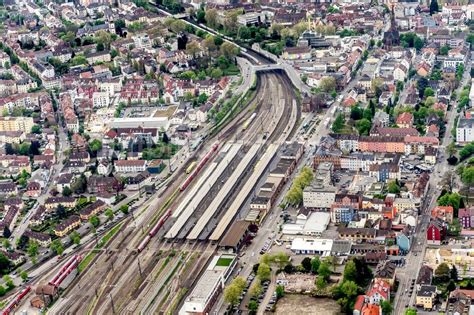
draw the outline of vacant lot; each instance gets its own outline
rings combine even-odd
[[[304,295],[292,294],[288,294],[278,301],[275,314],[285,315],[294,314],[300,315],[304,314],[305,315],[309,314],[320,315],[322,314],[327,315],[331,315],[340,314],[340,308],[338,304],[334,300],[327,298],[314,298],[310,296]]]

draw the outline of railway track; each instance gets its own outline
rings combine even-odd
[[[89,314],[110,313],[112,307],[114,312],[127,314],[140,312],[143,307],[153,313],[159,311],[170,303],[176,290],[184,286],[191,289],[198,276],[216,250],[216,246],[209,243],[196,242],[192,243],[167,243],[160,236],[169,226],[164,225],[158,236],[152,239],[146,250],[138,254],[135,250],[143,237],[144,226],[153,216],[153,211],[148,211],[149,215],[143,215],[142,224],[130,225],[126,226],[126,232],[121,231],[109,246],[110,250],[106,253],[98,253],[94,265],[77,279],[65,298],[61,298],[52,309],[52,313],[74,313],[86,309]],[[236,135],[251,144],[262,130],[262,125],[275,113],[276,107],[271,100],[270,86],[274,84],[292,92],[292,87],[288,79],[274,73],[267,73],[260,76],[268,78],[257,84],[257,91],[248,110],[242,112],[218,135],[224,141],[231,139]],[[285,106],[283,115],[272,133],[268,135],[267,143],[273,142],[287,127],[290,115],[285,114],[289,103],[293,106],[294,93],[285,93]],[[177,258],[170,259],[157,277],[156,275],[166,259],[166,254],[173,250],[187,253],[180,269],[174,269],[178,263]],[[183,171],[170,184],[159,200],[166,200],[186,177]],[[253,112],[257,112],[257,117],[245,132],[240,129],[243,123]],[[183,276],[182,273],[186,262],[194,256],[197,264]],[[181,275],[178,284],[174,281],[165,281],[173,270],[172,278]],[[150,209],[158,208],[159,204],[158,200],[149,204]],[[179,196],[174,202],[175,205],[183,196]],[[126,305],[130,305],[134,307],[132,312]],[[264,89],[263,95],[259,95],[258,91]],[[152,301],[148,300],[154,294]],[[157,255],[160,250],[162,255]],[[218,189],[212,192],[218,193]]]

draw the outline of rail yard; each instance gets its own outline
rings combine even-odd
[[[155,197],[149,199],[146,204],[150,210],[136,215],[115,237],[105,250],[97,250],[92,264],[81,273],[53,306],[52,312],[73,312],[85,308],[90,313],[106,313],[108,309],[116,313],[134,314],[176,311],[187,291],[195,282],[217,250],[217,244],[237,216],[245,216],[243,204],[251,197],[256,184],[268,168],[280,145],[294,133],[300,114],[291,84],[284,74],[270,71],[260,74],[255,93],[250,99],[248,105],[222,130],[212,138],[207,139],[193,158],[197,161],[196,166],[187,172],[189,163],[177,170],[168,186]]]

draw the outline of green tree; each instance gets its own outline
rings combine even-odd
[[[417,51],[418,49],[418,51],[422,49],[424,45],[424,43],[422,39],[420,37],[416,36],[414,39],[414,43],[413,46]]]
[[[28,279],[28,275],[26,271],[20,271],[20,276],[21,278],[25,283]]]
[[[275,292],[276,292],[277,299],[279,299],[283,297],[285,292],[284,290],[284,286],[280,285],[277,285]]]
[[[72,190],[67,186],[65,186],[62,191],[63,196],[71,196],[72,192]]]
[[[198,23],[203,23],[207,22],[205,20],[205,16],[206,14],[204,10],[203,9],[199,9],[196,13],[195,16]]]
[[[343,280],[344,281],[354,281],[356,280],[358,276],[357,274],[357,270],[355,262],[353,260],[349,260],[351,261],[348,261],[344,269]]]
[[[311,270],[311,259],[310,257],[306,257],[302,260],[301,264],[305,270],[306,272],[310,272]]]
[[[220,47],[220,51],[223,56],[229,60],[233,59],[239,52],[239,51],[238,47],[233,44],[228,42],[224,42]]]
[[[10,276],[9,275],[5,275],[4,274],[3,279],[6,285],[10,290],[15,287],[15,286]]]
[[[259,281],[257,281],[250,287],[249,292],[250,296],[253,297],[258,297],[263,291],[263,289]]]
[[[70,239],[73,244],[79,245],[80,243],[81,238],[80,234],[77,231],[73,231],[69,236]]]
[[[448,281],[450,277],[450,270],[449,266],[445,263],[440,263],[442,264],[439,264],[435,271],[435,277],[437,281],[437,283],[444,283]]]
[[[330,266],[328,262],[326,261],[322,261],[324,262],[321,262],[319,267],[318,270],[318,275],[323,278],[323,279],[327,281],[329,278],[331,274]]]
[[[91,151],[96,153],[97,152],[102,149],[102,142],[96,138],[89,143],[89,148]]]
[[[239,298],[242,292],[236,285],[231,284],[225,288],[224,293],[224,298],[225,302],[231,304],[231,305],[235,305],[239,302]]]
[[[358,131],[359,135],[368,135],[372,126],[372,125],[369,119],[364,118],[356,122],[356,127]]]
[[[255,313],[258,309],[258,304],[255,300],[251,300],[250,302],[249,300],[248,308],[250,312]]]
[[[448,55],[450,48],[448,45],[443,45],[445,46],[441,46],[439,50],[439,54],[442,55]]]
[[[437,12],[439,12],[439,6],[437,0],[431,0],[430,5],[430,13],[431,15]]]
[[[453,265],[450,271],[450,277],[452,280],[457,281],[458,279],[458,274],[457,269],[455,265]]]
[[[257,271],[257,275],[261,281],[271,280],[271,270],[269,265],[265,263],[260,263]]]
[[[332,127],[332,131],[335,133],[339,133],[344,127],[345,123],[345,119],[343,114],[341,112],[340,115],[339,113],[333,123]]]
[[[390,302],[386,300],[383,300],[380,305],[382,309],[382,314],[387,315],[391,314],[393,310],[393,308]]]
[[[62,244],[60,239],[55,239],[57,240],[52,241],[50,245],[50,249],[57,255],[61,256],[63,254],[64,250],[63,244]]]
[[[129,212],[129,206],[125,204],[126,205],[122,205],[120,208],[120,211],[125,214],[128,214]]]
[[[107,216],[108,220],[112,220],[114,217],[114,213],[112,209],[108,208],[107,210],[106,208],[105,215]]]
[[[438,205],[443,206],[452,206],[456,212],[458,210],[461,202],[461,196],[457,193],[446,193],[438,199]]]
[[[278,252],[271,256],[271,261],[279,266],[279,268],[283,268],[289,263],[289,259],[288,255],[284,252]]]
[[[197,58],[195,57],[201,52],[201,48],[199,43],[195,40],[188,42],[186,46],[186,53],[189,55],[193,56],[193,58]]]
[[[27,251],[28,255],[32,258],[35,258],[38,254],[39,246],[37,242],[32,240],[30,240],[28,246]]]
[[[388,192],[391,193],[396,194],[400,193],[400,186],[398,184],[395,180],[393,180],[388,183]]]
[[[95,228],[97,228],[100,224],[100,220],[97,216],[93,216],[89,218],[89,223]]]
[[[41,126],[40,126],[36,124],[34,125],[33,126],[31,130],[31,133],[38,134],[40,134],[42,131]]]
[[[474,166],[469,166],[471,167],[465,167],[463,170],[461,177],[462,182],[467,185],[471,187],[474,183]]]
[[[336,86],[336,81],[334,77],[324,77],[320,80],[320,84],[319,86],[322,92],[330,93],[331,92],[335,91],[337,84]]]
[[[239,276],[235,278],[232,283],[237,286],[240,290],[243,290],[246,286],[246,281],[243,277]]]
[[[6,255],[0,252],[0,273],[3,274],[7,273],[9,270],[11,266],[11,262],[10,261]]]
[[[433,89],[429,87],[427,87],[426,89],[425,87],[424,94],[423,93],[424,97],[428,97],[436,95],[435,94]]]
[[[311,261],[311,270],[313,274],[317,274],[319,267],[321,263],[320,258],[318,256],[314,257]]]
[[[11,248],[11,244],[8,239],[4,239],[3,242],[3,247],[8,250]]]
[[[316,285],[318,289],[322,289],[322,288],[326,287],[327,283],[327,281],[324,277],[320,276],[318,276],[316,280]]]
[[[251,38],[251,32],[249,28],[245,26],[241,26],[238,30],[238,36],[240,39],[247,40]]]
[[[363,115],[363,110],[357,105],[353,106],[352,106],[350,115],[351,119],[355,120],[359,120],[362,119]]]
[[[344,281],[342,284],[341,288],[341,292],[349,298],[357,296],[358,288],[357,284],[353,281]]]
[[[207,9],[205,13],[205,18],[206,22],[209,27],[214,29],[217,28],[218,24],[218,11],[215,9]]]

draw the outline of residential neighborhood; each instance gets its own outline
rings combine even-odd
[[[0,238],[0,304],[3,314],[77,313],[256,314],[471,314],[474,310],[471,263],[474,220],[473,188],[474,184],[474,86],[473,82],[474,4],[464,1],[379,2],[369,1],[140,1],[100,1],[0,0]]]

